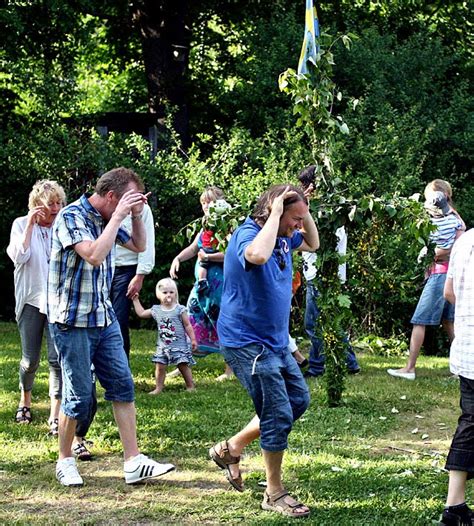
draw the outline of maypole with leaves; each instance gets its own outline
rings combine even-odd
[[[369,225],[375,220],[386,225],[397,222],[417,239],[426,240],[430,229],[428,221],[423,218],[421,206],[418,202],[395,195],[385,198],[364,195],[355,200],[349,193],[347,185],[336,176],[333,157],[336,143],[349,134],[349,128],[337,110],[342,100],[342,95],[333,81],[334,46],[340,42],[349,49],[354,35],[342,35],[334,37],[320,31],[316,8],[311,0],[306,0],[305,32],[298,70],[288,69],[279,76],[279,88],[291,97],[297,126],[303,129],[308,141],[308,164],[316,164],[316,181],[311,204],[312,213],[317,217],[321,241],[317,262],[318,271],[317,286],[319,291],[318,306],[321,312],[316,325],[317,332],[324,345],[326,361],[326,372],[325,377],[327,398],[329,406],[336,406],[341,403],[346,373],[347,331],[352,319],[350,294],[347,286],[340,281],[338,273],[339,265],[345,262],[346,257],[339,255],[336,250],[337,244],[336,229],[353,223]],[[358,101],[353,99],[352,104],[355,109]]]

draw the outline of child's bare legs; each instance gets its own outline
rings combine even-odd
[[[166,373],[166,365],[160,363],[156,363],[155,370],[156,388],[150,392],[148,393],[151,395],[155,395],[159,394],[163,390]]]
[[[198,279],[199,281],[203,280],[207,280],[207,268],[202,267],[204,266],[199,266],[198,271]]]
[[[195,387],[194,382],[192,377],[192,373],[191,369],[188,364],[185,363],[181,363],[177,366],[185,381],[187,391],[191,391],[195,389]]]

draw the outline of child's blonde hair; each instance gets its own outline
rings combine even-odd
[[[157,297],[160,298],[163,288],[167,287],[173,287],[176,292],[177,299],[178,301],[178,290],[176,282],[173,279],[169,278],[164,278],[160,280],[159,280],[156,286],[156,290],[155,292]]]
[[[200,202],[204,201],[207,202],[214,202],[218,200],[219,199],[225,199],[225,195],[223,191],[218,187],[214,186],[208,186],[202,193],[200,197]]]
[[[55,181],[49,180],[39,180],[34,185],[29,195],[28,208],[31,210],[37,206],[46,205],[52,201],[59,201],[63,207],[66,203],[66,196],[63,187]]]
[[[440,179],[435,179],[426,185],[424,193],[426,200],[432,192],[439,191],[446,195],[448,203],[451,205],[452,203],[452,189],[451,185],[447,181]]]

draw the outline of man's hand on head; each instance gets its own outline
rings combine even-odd
[[[275,197],[273,201],[270,206],[270,215],[273,215],[277,217],[281,217],[284,212],[284,200],[297,194],[295,191],[291,190],[288,185],[283,192],[283,193]]]
[[[144,205],[148,203],[148,198],[151,194],[151,192],[146,193],[148,194],[138,194],[142,196],[142,201],[137,205],[133,207],[132,206],[131,213],[133,215],[138,215],[142,213],[143,211]]]
[[[125,217],[131,213],[134,215],[138,215],[142,213],[143,209],[145,203],[147,203],[147,199],[150,193],[145,195],[141,193],[134,190],[130,190],[125,192],[122,197],[119,201],[113,215],[117,217],[122,221]]]

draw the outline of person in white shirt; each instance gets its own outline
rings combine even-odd
[[[147,204],[143,207],[142,218],[146,233],[146,251],[139,253],[135,253],[117,244],[116,252],[115,267],[111,290],[111,298],[113,307],[119,323],[124,343],[124,348],[127,356],[129,359],[130,349],[129,319],[132,303],[132,298],[141,291],[145,276],[151,273],[154,267],[155,261],[155,236],[153,215],[150,206]],[[123,222],[122,227],[130,232],[132,227],[130,214]]]
[[[460,384],[460,403],[462,412],[450,449],[445,466],[449,473],[449,482],[446,506],[442,515],[440,524],[448,526],[453,524],[474,525],[474,512],[465,504],[466,481],[474,476],[474,316],[474,229],[470,229],[455,242],[451,254],[450,263],[444,288],[444,297],[455,306],[454,331],[454,339],[451,346],[450,355],[450,369],[452,373],[459,376]]]
[[[40,361],[43,334],[46,338],[50,374],[49,379],[49,394],[51,399],[49,425],[51,434],[57,435],[59,406],[61,401],[61,372],[55,348],[48,329],[46,310],[48,271],[51,248],[51,232],[53,223],[59,211],[66,204],[66,197],[63,189],[56,181],[42,180],[35,183],[29,195],[28,214],[14,220],[7,252],[14,264],[15,313],[21,339],[22,351],[19,374],[20,378],[20,402],[15,417],[16,423],[28,424],[32,421],[31,406],[33,385]]]

